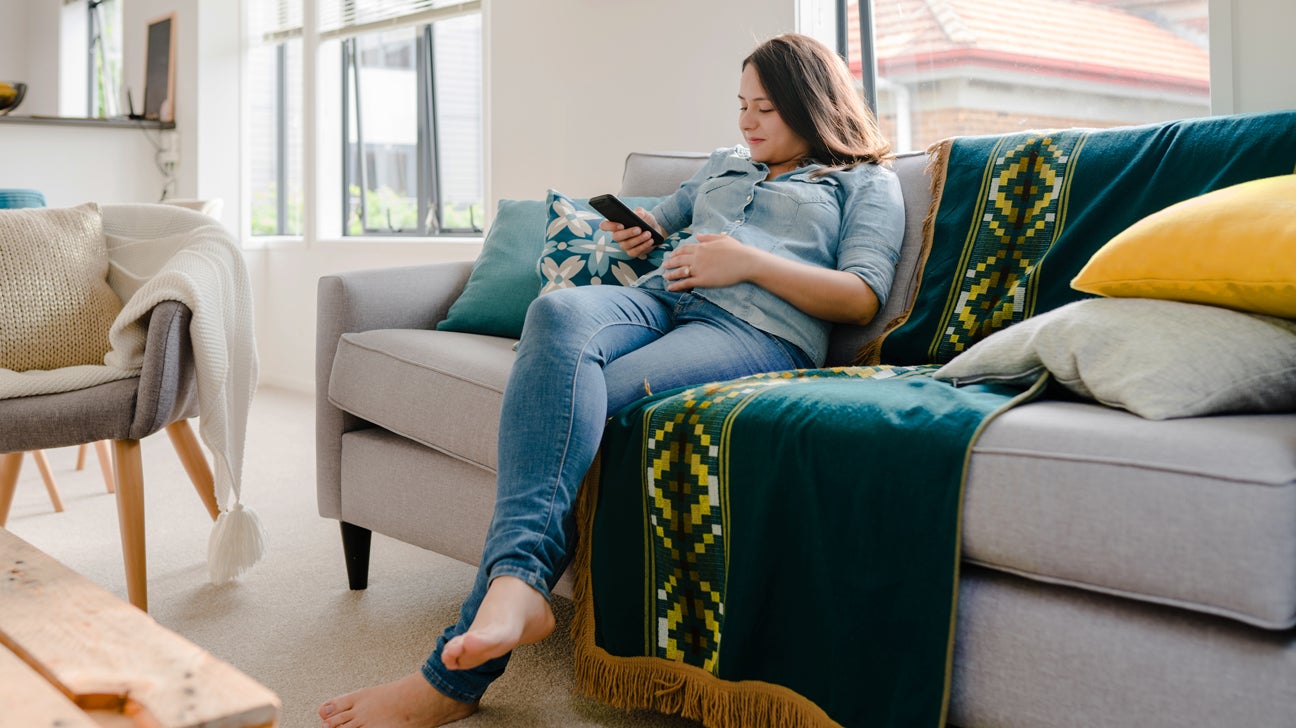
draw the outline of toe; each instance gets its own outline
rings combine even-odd
[[[338,728],[351,722],[354,716],[352,710],[354,702],[349,695],[329,700],[321,705],[318,712],[326,728]]]

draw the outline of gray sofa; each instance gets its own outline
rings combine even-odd
[[[1296,726],[1296,414],[1225,416],[1150,422],[1124,411],[1075,401],[1038,401],[1012,409],[992,422],[974,447],[966,488],[951,722],[963,726]],[[369,535],[374,531],[476,564],[492,509],[500,397],[513,359],[512,339],[431,330],[463,289],[472,269],[467,262],[339,274],[320,280],[317,339],[317,442],[319,513],[340,521],[352,589],[366,587]],[[887,308],[868,327],[835,327],[828,364],[843,364],[906,305],[916,285],[921,224],[931,198],[923,156],[897,159],[908,214],[904,250]],[[665,195],[702,162],[704,156],[633,154],[627,161],[622,194]]]

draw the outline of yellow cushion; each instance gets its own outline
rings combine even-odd
[[[1139,221],[1102,246],[1071,283],[1074,289],[1103,296],[1155,298],[1207,304],[1296,319],[1296,174],[1249,181],[1180,202]]]
[[[73,208],[39,208],[0,210],[0,367],[17,371],[53,369],[76,365],[101,364],[109,349],[108,330],[123,306],[107,282],[108,258],[100,211],[96,204],[89,203]]]

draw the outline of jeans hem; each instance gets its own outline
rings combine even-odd
[[[551,594],[547,581],[533,570],[523,567],[497,563],[490,569],[488,585],[500,576],[511,576],[519,579],[540,593],[547,602],[552,602]]]
[[[468,703],[476,703],[480,701],[483,693],[474,694],[466,692],[451,685],[448,677],[439,672],[431,663],[431,657],[429,662],[425,662],[421,669],[422,674],[427,681],[437,690],[448,697],[459,702]]]

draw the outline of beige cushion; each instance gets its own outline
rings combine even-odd
[[[17,371],[55,369],[73,365],[100,364],[109,349],[108,332],[122,305],[107,283],[108,258],[99,207],[92,202],[73,208],[35,208],[0,211],[0,352],[0,367]]]
[[[935,377],[965,384],[986,381],[1032,381],[1042,369],[1048,369],[1058,382],[1077,395],[1154,420],[1224,413],[1296,411],[1296,321],[1243,313],[1220,307],[1157,299],[1111,298],[1081,300],[1033,317],[987,337],[937,371]]]

